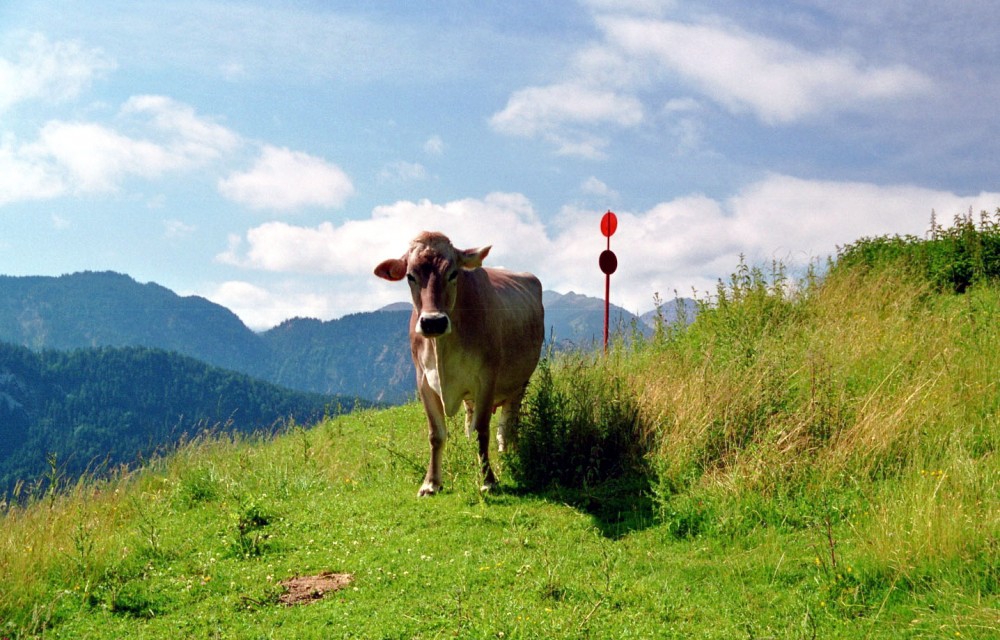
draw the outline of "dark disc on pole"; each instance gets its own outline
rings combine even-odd
[[[617,228],[617,217],[613,212],[609,211],[602,217],[601,224],[601,232],[605,237],[610,238],[615,232]]]
[[[618,264],[617,258],[614,252],[610,250],[603,250],[599,257],[599,264],[603,274],[610,275],[616,272]]]

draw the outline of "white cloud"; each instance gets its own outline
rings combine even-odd
[[[53,198],[64,193],[65,187],[62,181],[53,171],[49,163],[36,155],[23,153],[13,136],[4,136],[0,143],[0,206],[13,202]]]
[[[612,189],[602,181],[592,175],[582,183],[580,188],[586,194],[610,198],[618,198],[618,192]]]
[[[589,133],[590,127],[633,127],[644,119],[644,110],[640,101],[632,96],[619,94],[614,91],[572,82],[547,86],[531,87],[519,90],[511,96],[505,108],[491,117],[490,124],[496,130],[505,134],[526,137],[540,136],[557,144],[560,154],[599,157],[607,143],[605,137]],[[581,126],[587,133],[580,132]]]
[[[423,148],[424,152],[433,156],[439,156],[443,153],[445,146],[442,138],[438,135],[433,135],[424,143]]]
[[[38,142],[23,149],[27,156],[46,159],[53,163],[50,170],[62,176],[68,189],[74,192],[106,192],[115,190],[123,177],[131,174],[149,178],[159,176],[165,172],[182,168],[186,160],[160,145],[146,140],[133,139],[99,124],[51,121],[42,128]]]
[[[519,194],[493,193],[482,199],[466,199],[439,205],[426,200],[418,202],[404,201],[376,208],[369,219],[348,221],[338,226],[325,222],[315,227],[303,227],[280,222],[269,222],[248,230],[245,239],[238,236],[231,238],[228,249],[216,257],[219,261],[248,268],[277,272],[321,273],[368,276],[380,260],[402,254],[413,237],[423,230],[443,230],[460,246],[498,245],[490,257],[495,265],[506,259],[528,255],[540,260],[547,248],[545,231],[527,198]]]
[[[598,40],[582,44],[553,83],[514,90],[504,108],[493,115],[490,122],[495,131],[507,135],[543,139],[554,145],[558,154],[598,158],[603,156],[612,128],[632,129],[651,121],[647,114],[659,111],[670,118],[681,151],[690,151],[700,146],[700,128],[693,116],[701,107],[694,97],[677,96],[678,89],[688,94],[693,91],[735,114],[749,113],[767,125],[785,125],[834,114],[880,109],[887,103],[927,96],[934,85],[929,77],[912,67],[900,64],[881,64],[865,59],[853,50],[814,51],[777,39],[746,31],[710,16],[697,23],[685,23],[658,17],[671,3],[635,2],[623,7],[609,1],[588,2],[601,35]]]
[[[292,150],[265,145],[257,161],[249,171],[234,173],[218,182],[220,192],[224,197],[252,208],[288,211],[308,206],[339,207],[353,194],[354,188],[350,179],[343,170],[321,158]]]
[[[319,294],[303,291],[292,285],[278,285],[274,291],[243,281],[226,281],[203,295],[208,299],[226,307],[236,313],[249,328],[256,330],[268,329],[292,317],[328,318],[338,314],[332,302]]]
[[[20,143],[11,135],[5,136],[0,146],[0,203],[59,197],[68,194],[115,192],[127,177],[157,178],[167,173],[198,168],[231,152],[240,144],[240,138],[231,131],[197,115],[191,107],[161,96],[139,96],[131,99],[121,108],[119,125],[136,131],[137,135],[130,135],[108,125],[92,122],[49,121],[40,128],[37,139],[29,143]]]
[[[878,66],[867,63],[856,54],[848,51],[813,53],[781,41],[713,24],[694,24],[615,17],[598,18],[609,44],[627,55],[675,73],[732,111],[750,111],[765,122],[773,124],[789,123],[823,113],[862,108],[874,102],[911,97],[928,92],[931,81],[913,68],[901,65]]]
[[[776,174],[748,185],[729,198],[719,200],[696,194],[662,202],[644,211],[617,211],[620,226],[610,242],[620,264],[611,281],[612,301],[634,312],[650,310],[654,293],[690,295],[693,286],[702,295],[714,293],[716,280],[728,278],[742,253],[751,264],[766,266],[775,258],[794,268],[835,253],[836,248],[866,235],[924,233],[933,208],[942,218],[969,210],[994,210],[1000,201],[1000,192],[966,196],[912,186],[807,180]],[[231,239],[229,248],[217,260],[250,269],[325,276],[337,302],[328,296],[328,318],[406,298],[406,289],[377,280],[371,271],[380,260],[401,255],[419,230],[441,230],[462,248],[493,244],[488,264],[537,273],[546,288],[603,297],[604,278],[596,261],[607,240],[599,232],[599,220],[604,211],[565,208],[555,223],[547,227],[540,222],[528,198],[517,193],[495,193],[482,198],[441,203],[404,201],[376,208],[368,219],[306,227],[277,222],[263,224]],[[306,315],[300,309],[291,315]]]
[[[121,109],[122,113],[127,115],[136,114],[148,116],[154,128],[168,137],[170,150],[190,163],[198,163],[216,159],[227,153],[231,152],[241,144],[240,136],[223,126],[203,117],[198,116],[192,107],[165,96],[153,95],[143,95],[130,98]]]
[[[424,180],[429,176],[426,169],[421,163],[413,163],[402,161],[397,161],[387,165],[380,171],[379,176],[380,181],[395,183],[403,183]]]
[[[169,239],[179,239],[190,235],[196,231],[197,227],[176,219],[169,219],[164,222],[165,236]]]
[[[659,204],[642,213],[619,213],[619,227],[611,243],[619,258],[619,270],[612,278],[612,294],[625,308],[649,310],[653,291],[668,295],[675,289],[686,296],[694,286],[703,293],[713,291],[717,278],[726,279],[736,265],[740,253],[751,263],[766,266],[775,259],[793,267],[834,254],[838,245],[842,246],[865,236],[892,234],[922,235],[927,229],[932,208],[943,218],[972,209],[993,211],[1000,202],[1000,192],[965,196],[913,186],[807,180],[776,174],[746,186],[732,197],[719,201],[701,196],[688,196]],[[562,235],[556,244],[571,245],[597,233],[588,227],[581,230],[579,239]],[[553,270],[569,285],[574,283],[566,268]],[[594,286],[584,292],[596,293]]]
[[[32,34],[23,42],[15,43],[19,49],[17,57],[13,59],[0,58],[0,114],[18,103],[41,99],[56,102],[74,98],[96,78],[115,67],[115,63],[97,49],[87,49],[77,42],[51,42],[42,34]]]

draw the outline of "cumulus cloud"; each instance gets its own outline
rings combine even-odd
[[[346,221],[338,226],[326,221],[314,227],[294,225],[278,221],[265,223],[247,231],[245,237],[231,237],[228,249],[217,256],[218,261],[247,268],[278,272],[317,273],[362,276],[369,275],[379,260],[403,254],[413,236],[424,230],[441,230],[446,232],[457,245],[470,247],[494,243],[498,246],[489,258],[496,264],[514,256],[529,255],[540,260],[547,248],[545,230],[527,198],[519,194],[493,193],[482,199],[465,199],[438,205],[426,200],[417,202],[403,201],[375,208],[368,219]]]
[[[339,207],[353,194],[354,188],[350,179],[341,168],[318,157],[284,148],[265,145],[253,167],[246,172],[236,172],[219,181],[218,190],[224,197],[255,209],[266,209],[280,211],[289,211],[309,206],[330,207]]]
[[[494,131],[507,135],[543,139],[554,145],[558,154],[600,158],[609,142],[608,128],[632,129],[650,121],[649,114],[659,112],[673,119],[684,116],[675,127],[683,151],[697,146],[700,133],[690,114],[700,107],[694,98],[676,95],[678,91],[696,94],[734,114],[749,114],[767,125],[788,125],[831,114],[862,111],[883,106],[886,102],[911,99],[929,94],[933,84],[930,78],[912,67],[900,64],[881,64],[865,59],[853,50],[813,51],[785,41],[749,32],[707,15],[701,22],[681,22],[661,17],[672,3],[634,2],[624,6],[609,2],[588,2],[601,35],[598,40],[582,44],[553,83],[514,90],[504,107],[489,119]]]
[[[511,96],[505,108],[491,117],[490,124],[496,130],[505,134],[526,137],[540,136],[556,144],[560,154],[599,158],[607,141],[604,136],[583,132],[580,128],[604,127],[608,126],[631,127],[641,122],[644,116],[643,106],[637,98],[606,89],[572,82],[520,89]]]
[[[765,266],[776,258],[794,269],[833,254],[837,248],[862,236],[895,233],[923,234],[933,208],[943,217],[968,210],[995,209],[1000,192],[966,196],[912,186],[807,180],[774,173],[722,200],[694,194],[660,203],[643,211],[618,211],[619,227],[611,242],[620,264],[612,280],[612,301],[632,311],[650,310],[654,293],[690,295],[692,287],[704,295],[714,291],[716,280],[728,278],[742,253],[750,263]],[[380,259],[401,255],[412,237],[422,229],[443,230],[460,248],[493,244],[488,264],[538,273],[546,288],[603,297],[604,278],[596,261],[607,240],[598,232],[602,210],[565,208],[554,224],[543,226],[526,196],[514,193],[494,193],[482,198],[441,203],[403,201],[375,209],[368,219],[306,227],[272,221],[231,239],[229,248],[217,259],[246,268],[284,273],[323,274],[337,284],[333,288],[347,297],[330,307],[340,314],[360,309],[359,300],[381,304],[406,298],[406,290],[378,280],[370,273]]]
[[[115,68],[116,64],[98,49],[86,48],[79,43],[71,41],[51,42],[42,34],[32,34],[23,42],[17,43],[18,51],[16,57],[8,58],[0,57],[0,114],[21,102],[40,99],[57,102],[74,98],[96,78]]]
[[[4,136],[0,143],[0,206],[10,203],[20,201],[52,198],[62,194],[66,190],[63,182],[53,171],[49,163],[35,154],[25,154],[13,136]]]
[[[138,96],[127,101],[120,111],[117,124],[134,131],[127,133],[103,123],[53,120],[43,124],[35,141],[20,144],[12,135],[5,136],[0,146],[0,203],[57,197],[68,194],[115,192],[127,177],[157,178],[169,172],[189,170],[200,167],[230,152],[241,143],[238,135],[209,120],[198,116],[191,107],[160,96]]]
[[[155,95],[142,95],[130,98],[122,108],[121,113],[128,115],[134,114],[148,117],[153,127],[168,138],[168,144],[174,154],[191,163],[213,160],[236,149],[241,143],[241,137],[227,128],[209,119],[199,116],[192,107],[165,96]]]
[[[609,44],[635,59],[675,73],[714,100],[735,112],[749,111],[768,124],[785,124],[823,113],[863,107],[873,102],[921,95],[930,89],[931,81],[916,70],[903,65],[870,65],[851,51],[814,53],[778,40],[719,25],[642,20],[629,17],[603,17],[598,20]]]
[[[183,166],[185,159],[159,144],[146,140],[132,138],[99,124],[52,121],[42,128],[37,142],[25,149],[26,155],[47,159],[50,163],[50,170],[63,179],[66,190],[77,192],[105,192],[115,190],[123,177],[127,175],[154,177]]]
[[[224,282],[215,286],[203,295],[208,299],[235,312],[247,326],[254,330],[265,330],[293,317],[328,318],[341,315],[336,296],[307,291],[292,283],[281,283],[269,288],[243,281],[234,280]]]
[[[774,259],[794,268],[836,253],[836,249],[861,237],[901,233],[921,236],[928,228],[931,209],[946,217],[969,210],[994,210],[1000,200],[1000,193],[984,193],[968,196],[907,185],[876,185],[868,183],[807,180],[775,173],[745,187],[731,197],[720,200],[694,195],[663,202],[646,211],[619,213],[619,228],[611,243],[619,258],[619,270],[611,281],[620,304],[632,310],[649,310],[653,291],[668,295],[675,289],[685,296],[694,287],[703,293],[714,291],[714,282],[731,274],[741,253],[753,264],[767,265]],[[558,278],[575,285],[567,271],[556,269],[554,275]],[[592,230],[581,229],[581,240]]]

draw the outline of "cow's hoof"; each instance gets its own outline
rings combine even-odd
[[[492,491],[496,489],[499,483],[495,480],[485,480],[480,489],[481,493],[487,493]]]
[[[431,482],[425,482],[420,489],[418,493],[418,497],[421,497],[433,495],[437,493],[441,490],[442,486]]]

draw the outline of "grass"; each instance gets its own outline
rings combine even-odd
[[[1000,286],[988,277],[968,282],[959,295],[939,281],[941,258],[917,243],[935,270],[901,269],[879,249],[877,261],[835,264],[826,275],[791,284],[778,264],[766,273],[741,263],[690,327],[662,327],[650,342],[622,341],[607,358],[577,354],[547,360],[527,396],[521,455],[499,459],[500,491],[481,495],[474,447],[454,421],[444,466],[446,491],[430,499],[414,499],[427,455],[425,418],[419,405],[360,412],[290,429],[274,439],[206,436],[139,470],[104,480],[86,479],[22,504],[5,504],[0,536],[0,638],[440,638],[994,638],[1000,632]],[[354,574],[350,586],[306,607],[279,605],[282,580],[326,571]]]

